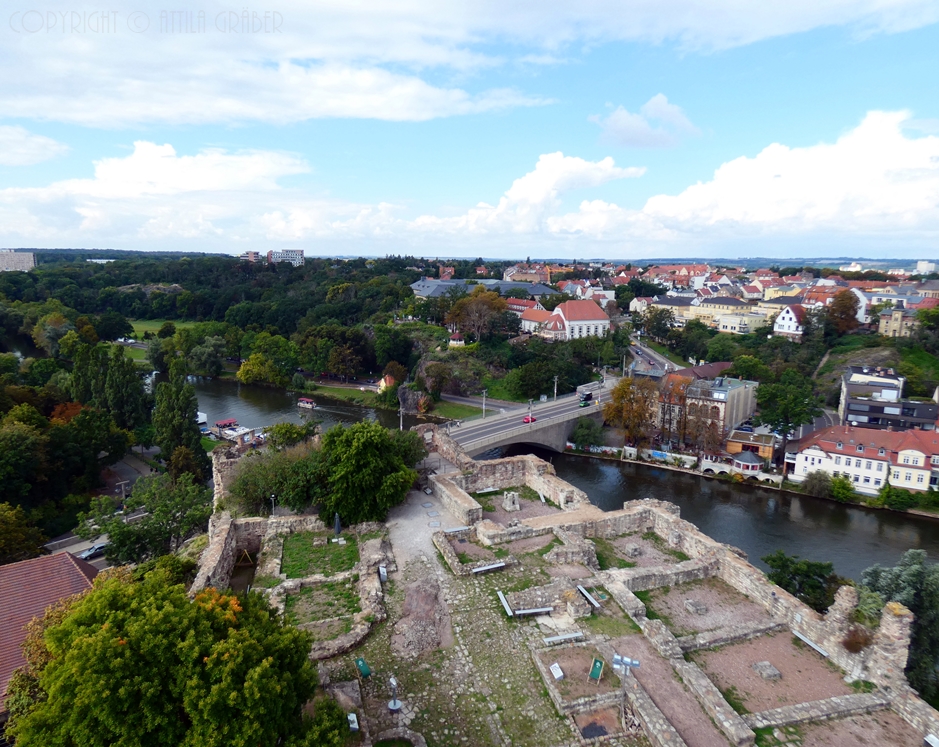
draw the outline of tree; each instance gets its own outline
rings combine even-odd
[[[821,470],[817,470],[808,474],[802,484],[803,490],[809,495],[821,498],[828,498],[831,493],[831,478],[829,474]]]
[[[829,608],[834,601],[835,592],[846,580],[834,574],[832,563],[812,561],[801,559],[797,556],[788,556],[781,549],[760,559],[772,569],[767,575],[770,581],[802,601],[817,611],[823,613]]]
[[[731,368],[724,372],[726,376],[733,376],[745,380],[761,382],[761,384],[771,382],[774,377],[771,370],[757,357],[749,355],[739,355],[733,359],[733,364]]]
[[[840,502],[848,502],[854,499],[856,495],[853,484],[849,478],[845,476],[841,476],[830,479],[830,497]]]
[[[839,335],[847,334],[860,326],[857,317],[860,306],[860,301],[855,293],[847,289],[841,291],[835,295],[830,306],[828,306],[827,313],[829,320]]]
[[[255,353],[242,363],[235,376],[243,384],[263,383],[281,387],[286,387],[289,381],[289,377],[277,367],[274,362],[261,353]]]
[[[471,333],[477,341],[481,339],[492,323],[499,315],[507,309],[507,301],[494,291],[487,291],[485,286],[475,286],[471,295],[461,298],[455,302],[445,320],[447,324],[455,324],[463,333]]]
[[[637,445],[646,440],[654,421],[654,411],[658,401],[658,391],[654,381],[646,378],[625,378],[618,383],[611,393],[611,401],[604,406],[604,419],[611,425],[624,430],[627,443]]]
[[[30,525],[22,508],[18,506],[14,507],[7,503],[0,503],[0,565],[20,561],[41,555],[46,539],[40,530]]]
[[[139,478],[125,502],[125,513],[130,513],[143,508],[144,514],[127,523],[124,515],[115,514],[115,505],[111,496],[101,496],[93,500],[90,511],[78,517],[82,523],[76,531],[81,536],[88,538],[107,533],[109,542],[106,554],[111,563],[138,563],[174,551],[192,534],[205,527],[212,510],[210,491],[197,483],[191,474],[183,473],[176,479],[164,474]]]
[[[223,368],[223,362],[226,345],[225,338],[218,336],[207,336],[201,344],[193,347],[186,359],[193,371],[212,378],[218,377]]]
[[[807,379],[792,368],[783,373],[778,383],[762,384],[757,390],[756,396],[760,414],[753,421],[759,425],[767,425],[782,439],[781,454],[785,455],[785,449],[791,432],[800,425],[813,422],[822,412],[818,396],[814,393],[811,380]]]
[[[339,376],[344,380],[355,375],[361,365],[361,359],[349,345],[342,345],[333,348],[330,352],[328,360],[328,368],[330,372]]]
[[[75,329],[74,325],[60,312],[52,312],[40,318],[36,323],[32,333],[33,339],[37,346],[43,349],[52,357],[58,357],[60,352],[59,347],[59,341],[70,331]]]
[[[719,333],[708,343],[706,358],[708,362],[725,361],[729,361],[734,360],[738,346],[732,335]]]
[[[413,460],[415,455],[409,444],[397,442],[387,429],[376,423],[363,421],[346,428],[337,425],[324,434],[322,450],[325,459],[326,489],[320,499],[321,511],[326,517],[338,512],[345,524],[383,520],[389,509],[403,501],[408,491],[417,478]]]
[[[111,310],[106,312],[97,318],[94,325],[99,339],[107,341],[113,341],[122,337],[130,337],[134,335],[134,330],[132,324],[119,312]]]
[[[268,444],[275,449],[281,449],[305,441],[315,433],[317,426],[317,421],[308,420],[301,424],[286,422],[277,423],[266,428],[264,432]]]
[[[147,423],[150,412],[150,404],[141,378],[138,374],[136,365],[133,360],[126,356],[124,348],[119,346],[112,346],[107,369],[104,391],[106,406],[118,427],[127,430],[133,430]]]
[[[155,431],[155,442],[159,446],[163,460],[169,460],[178,446],[187,446],[195,456],[203,474],[208,474],[210,464],[201,443],[201,433],[197,421],[197,400],[193,386],[186,383],[182,367],[175,365],[168,382],[162,382],[156,386],[156,403],[152,420]]]
[[[653,339],[659,341],[665,341],[669,334],[675,323],[675,315],[672,309],[651,306],[646,309],[645,313],[636,317],[633,323],[636,328],[641,330],[647,335]]]
[[[176,325],[170,321],[164,321],[157,333],[157,339],[164,339],[173,337],[176,333]]]
[[[241,460],[229,490],[232,499],[242,512],[255,515],[270,512],[270,496],[274,495],[277,502],[297,511],[304,510],[314,503],[325,490],[326,481],[325,458],[320,450],[315,450],[310,443],[304,442],[278,450],[268,450],[250,454]]]
[[[308,659],[310,635],[285,623],[258,593],[239,597],[207,588],[190,601],[184,585],[168,583],[166,572],[159,568],[136,582],[121,576],[106,578],[72,605],[60,623],[48,626],[44,638],[47,663],[34,674],[41,696],[17,718],[11,732],[19,747],[65,747],[79,743],[92,747],[115,745],[242,747],[279,744],[303,735],[301,708],[314,692],[317,672]]]
[[[569,440],[576,445],[580,449],[603,445],[604,441],[602,427],[602,425],[591,418],[584,417],[578,419]]]
[[[876,564],[862,572],[862,583],[887,601],[896,601],[907,607],[914,615],[909,656],[905,673],[910,683],[926,699],[934,699],[939,693],[936,665],[939,660],[939,564],[927,564],[926,551],[910,549],[902,556],[896,566],[889,569]]]
[[[183,474],[188,474],[198,483],[203,483],[205,479],[201,466],[190,448],[183,446],[178,446],[174,450],[167,466],[168,473],[174,482],[179,480]]]
[[[386,365],[383,371],[383,376],[391,376],[396,383],[402,383],[406,381],[408,374],[407,369],[402,365],[396,361],[392,360]]]

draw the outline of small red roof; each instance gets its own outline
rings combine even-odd
[[[463,336],[458,332],[455,332],[455,333],[451,335],[449,339],[451,340],[460,341],[458,340],[463,340]]]
[[[25,627],[33,618],[41,616],[47,607],[64,598],[89,589],[98,571],[93,566],[69,553],[65,552],[0,566],[0,712],[6,693],[6,688],[13,671],[27,663],[20,648],[26,637]]]

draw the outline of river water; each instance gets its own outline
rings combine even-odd
[[[760,558],[779,549],[808,559],[833,562],[837,573],[858,580],[863,569],[875,563],[893,566],[904,551],[911,548],[926,549],[932,561],[939,560],[939,521],[885,511],[846,506],[829,501],[756,487],[729,483],[654,467],[559,454],[525,444],[488,452],[480,458],[531,453],[553,463],[560,477],[586,492],[592,503],[605,510],[620,510],[624,501],[651,498],[670,501],[680,506],[682,516],[711,537],[744,550],[755,565],[765,568]],[[259,427],[282,421],[299,422],[310,415],[322,421],[324,427],[368,419],[396,429],[399,417],[393,412],[360,407],[313,395],[318,407],[313,413],[296,408],[296,395],[277,390],[222,381],[194,379],[200,410],[207,414],[209,423],[232,417],[245,427]],[[406,428],[423,421],[406,416],[403,422]]]

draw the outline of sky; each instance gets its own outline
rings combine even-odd
[[[501,258],[806,257],[938,258],[939,239],[939,3],[931,0],[620,0],[477,2],[426,0],[275,0],[269,5],[194,3],[184,12],[142,0],[27,5],[13,0],[0,11],[0,247],[57,247],[226,252],[303,248],[308,255],[404,255]]]

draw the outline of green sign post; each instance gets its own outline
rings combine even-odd
[[[367,664],[364,658],[360,657],[355,660],[355,664],[363,678],[368,678],[372,673],[370,668]]]
[[[599,685],[602,676],[604,665],[604,661],[598,658],[594,658],[592,664],[588,677],[591,680],[596,680],[597,684]]]

